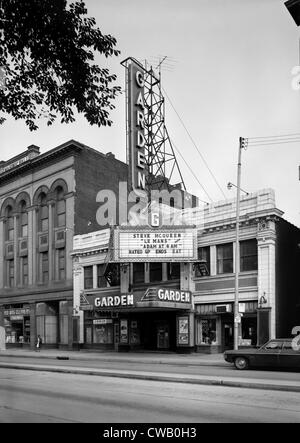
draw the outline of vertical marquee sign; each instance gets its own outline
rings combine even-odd
[[[131,58],[128,67],[128,79],[127,83],[128,91],[127,90],[128,98],[127,110],[128,116],[128,157],[130,180],[133,190],[138,191],[145,191],[146,187],[146,170],[145,147],[146,140],[145,137],[145,113],[144,90],[144,74],[142,66],[132,59]]]

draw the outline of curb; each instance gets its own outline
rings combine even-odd
[[[2,354],[0,351],[0,356],[15,358],[25,358],[48,359],[66,360],[73,361],[95,361],[128,363],[147,364],[150,360],[147,359],[135,358],[130,359],[122,358],[97,357],[91,358],[83,356],[76,356],[68,355],[64,356],[60,355],[35,355],[37,354],[30,355],[26,355]],[[228,363],[215,361],[210,362],[206,360],[207,361],[199,361],[199,362],[184,360],[186,361],[162,360],[151,360],[151,363],[156,364],[166,364],[182,366],[211,366],[228,367]]]
[[[242,388],[291,392],[300,392],[300,386],[272,384],[270,383],[262,383],[245,381],[236,381],[217,378],[205,379],[186,377],[187,378],[172,376],[167,376],[159,374],[140,374],[127,372],[121,373],[116,371],[112,371],[88,369],[79,369],[70,367],[56,367],[12,364],[0,363],[0,368],[17,369],[36,371],[56,373],[87,375],[108,377],[132,379],[168,382],[173,383],[180,383],[200,385],[216,386]]]

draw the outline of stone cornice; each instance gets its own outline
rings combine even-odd
[[[204,226],[204,228],[202,231],[203,234],[207,234],[214,233],[218,232],[231,231],[236,229],[236,219],[227,219],[229,220],[224,220]],[[251,226],[258,226],[260,223],[268,221],[273,221],[277,222],[279,220],[280,216],[274,214],[270,215],[263,215],[249,218],[243,217],[240,220],[240,228]]]

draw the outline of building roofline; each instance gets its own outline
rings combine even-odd
[[[0,174],[0,184],[8,180],[21,173],[28,171],[33,168],[47,162],[51,159],[59,157],[64,155],[69,152],[81,153],[84,149],[95,153],[104,158],[109,158],[107,155],[75,140],[72,139],[44,153],[36,156],[28,160],[23,163],[12,168]],[[25,153],[24,152],[8,160],[3,165],[12,163],[24,157]],[[113,160],[120,162],[126,165],[126,163],[122,162],[114,157],[113,156]]]

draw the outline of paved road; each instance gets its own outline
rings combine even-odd
[[[0,369],[0,423],[58,423],[62,422],[99,423],[160,423],[251,422],[300,422],[300,393],[265,391],[261,390],[192,385],[181,383],[167,383],[143,380],[134,380],[108,377],[15,370]]]
[[[193,365],[188,364],[184,365],[155,363],[147,362],[126,362],[94,360],[58,360],[55,358],[51,359],[49,358],[45,359],[36,357],[23,359],[16,357],[10,357],[0,356],[0,362],[14,363],[18,364],[22,363],[27,364],[38,364],[51,366],[86,368],[103,369],[118,370],[153,373],[176,374],[182,374],[210,376],[218,376],[229,377],[238,379],[242,378],[254,380],[267,380],[296,382],[300,383],[300,372],[263,371],[250,370],[241,372],[235,369],[233,365],[227,364],[225,361],[223,366]]]

